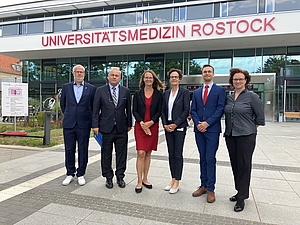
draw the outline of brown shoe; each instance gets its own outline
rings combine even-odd
[[[212,192],[208,191],[207,197],[207,201],[208,203],[212,203],[215,202],[216,198],[215,197],[215,192]]]
[[[207,188],[206,188],[203,186],[199,187],[198,189],[192,193],[192,196],[195,197],[201,196],[203,194],[207,193]]]

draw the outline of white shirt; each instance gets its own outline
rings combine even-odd
[[[179,88],[178,88],[175,93],[173,97],[172,93],[172,89],[170,92],[170,94],[168,104],[168,120],[170,120],[171,122],[172,118],[172,110],[174,102],[178,93]]]

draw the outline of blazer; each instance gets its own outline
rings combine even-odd
[[[110,90],[109,89],[109,84],[97,88],[96,93],[94,98],[93,117],[92,128],[99,128],[100,133],[110,133],[113,129],[114,126],[116,126],[118,132],[120,133],[128,131],[128,127],[132,127],[131,99],[130,93],[129,89],[123,86],[119,85],[119,90],[118,103],[116,107],[114,105]]]
[[[189,115],[190,107],[190,95],[188,90],[184,88],[179,87],[179,89],[176,97],[173,104],[172,113],[172,123],[176,124],[177,128],[184,128],[188,126],[187,119]],[[171,92],[171,88],[165,92],[163,94],[162,115],[161,113],[162,124],[164,125],[169,124],[168,121],[168,107],[169,97]]]
[[[145,98],[144,91],[144,87],[143,89],[136,91],[133,98],[133,115],[135,118],[137,122],[139,122],[144,121],[144,117],[146,108]],[[162,94],[159,90],[155,89],[154,90],[152,97],[152,101],[150,107],[150,118],[154,123],[158,122],[161,115],[162,100],[163,98]]]
[[[63,128],[74,128],[77,123],[79,128],[91,128],[92,124],[92,120],[93,104],[96,87],[86,82],[84,82],[83,90],[81,100],[77,103],[74,92],[73,85],[74,87],[74,82],[70,82],[62,85],[62,92],[60,100],[60,104],[62,111],[64,115],[63,117],[62,124]]]
[[[202,93],[203,87],[199,88],[195,90],[193,95],[191,109],[191,115],[194,122],[194,132],[200,132],[196,127],[199,122],[206,121],[209,125],[206,132],[216,132],[221,133],[221,124],[220,120],[223,114],[226,100],[226,93],[225,89],[215,84],[213,84],[206,101],[206,103],[204,106],[202,99]]]

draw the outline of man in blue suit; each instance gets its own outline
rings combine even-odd
[[[65,150],[65,164],[67,172],[67,176],[62,183],[64,185],[69,185],[76,173],[79,185],[84,185],[86,182],[84,178],[85,173],[88,161],[88,150],[90,134],[92,122],[92,117],[93,103],[96,87],[85,82],[84,83],[85,69],[82,65],[75,65],[73,71],[74,81],[63,85],[62,88],[62,93],[60,101],[61,110],[64,114],[62,126],[63,126],[63,131]],[[76,172],[75,161],[76,141],[78,145],[78,167]]]
[[[132,125],[131,102],[130,90],[127,88],[119,84],[121,77],[121,73],[120,69],[116,67],[112,67],[108,75],[108,84],[97,88],[94,101],[93,116],[92,128],[97,135],[100,131],[102,135],[101,162],[102,176],[106,178],[106,187],[110,189],[113,188],[113,184],[112,180],[114,175],[112,167],[112,157],[113,143],[115,147],[116,159],[116,169],[115,174],[117,178],[117,183],[119,187],[123,188],[127,185],[124,180],[127,160],[128,130],[130,132]]]
[[[200,180],[201,184],[197,190],[191,196],[197,197],[207,193],[207,202],[211,203],[215,202],[215,191],[214,193],[216,178],[216,154],[219,144],[219,136],[221,132],[221,123],[220,121],[223,114],[226,98],[226,92],[224,88],[218,86],[213,83],[214,69],[211,65],[204,65],[202,69],[202,77],[204,82],[204,86],[194,91],[191,108],[191,115],[194,122],[194,128],[196,143],[198,148],[200,159]]]

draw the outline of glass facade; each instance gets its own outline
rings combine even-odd
[[[69,11],[44,14],[40,14],[32,16],[19,17],[0,19],[0,37],[28,34],[34,34],[58,32],[77,30],[84,30],[102,28],[126,26],[130,26],[146,24],[171,22],[191,20],[195,20],[221,17],[222,18],[245,15],[291,11],[300,10],[300,1],[292,0],[252,0],[230,1],[223,1],[219,3],[208,3],[200,4],[197,2],[189,1],[189,5],[185,6],[175,6],[186,1],[182,1],[172,0],[170,1],[154,1],[149,3],[112,6],[85,10]],[[163,7],[152,9],[143,10],[143,7],[154,7],[160,5]],[[114,13],[114,10],[120,10],[120,8],[127,11],[123,13]],[[100,14],[91,16],[85,15],[92,12]],[[69,18],[61,19],[55,19],[59,16],[66,16]],[[30,18],[30,22],[25,21]],[[16,21],[12,25],[11,21]],[[162,6],[166,3],[166,7]],[[36,19],[38,21],[31,21]]]
[[[86,80],[97,86],[105,84],[107,74],[110,68],[114,66],[120,67],[122,71],[122,85],[129,87],[132,92],[138,89],[139,79],[144,70],[151,69],[155,71],[160,79],[167,82],[166,73],[171,67],[180,68],[187,75],[196,75],[201,74],[201,69],[203,65],[208,63],[214,66],[216,74],[228,74],[230,67],[240,67],[247,70],[251,73],[276,73],[276,113],[282,112],[285,106],[288,111],[300,110],[300,46],[293,46],[266,48],[254,48],[240,49],[222,49],[214,51],[170,52],[160,52],[153,54],[122,55],[104,56],[59,58],[55,59],[23,60],[23,81],[29,83],[29,94],[31,98],[45,98],[50,94],[55,94],[62,84],[72,80],[72,67],[76,64],[82,64],[86,69]],[[70,32],[80,30],[102,29],[125,26],[132,27],[158,23],[167,23],[215,18],[224,18],[260,14],[272,14],[278,12],[300,11],[300,1],[292,0],[255,0],[225,1],[208,3],[199,1],[181,0],[165,0],[130,4],[88,9],[59,12],[0,19],[0,38],[21,35],[33,35],[47,33]],[[283,106],[283,86],[287,84],[287,105]],[[263,96],[263,84],[256,84],[252,87]],[[184,6],[184,2],[189,3]]]
[[[64,58],[41,60],[24,60],[23,65],[23,82],[29,83],[29,90],[30,98],[39,98],[40,93],[42,93],[42,101],[49,96],[49,94],[53,95],[63,84],[73,80],[72,71],[72,67],[76,64],[82,64],[86,69],[86,81],[93,84],[97,87],[106,84],[106,77],[111,67],[120,67],[122,71],[122,84],[130,89],[132,93],[139,89],[139,80],[144,70],[152,69],[157,73],[158,77],[168,85],[168,80],[166,76],[168,70],[173,67],[178,68],[184,71],[184,75],[201,75],[201,70],[203,65],[208,63],[215,67],[215,74],[229,74],[230,67],[238,67],[247,70],[255,75],[255,73],[276,73],[276,95],[275,116],[279,113],[283,112],[283,86],[286,79],[287,83],[287,90],[286,111],[300,110],[300,46],[289,46],[291,47],[240,49],[234,50],[212,51],[178,52],[174,53],[152,54],[125,55],[90,57]],[[252,84],[252,89],[264,99],[264,84]]]

